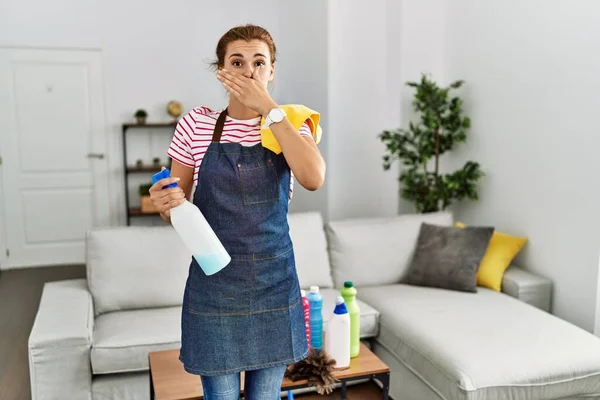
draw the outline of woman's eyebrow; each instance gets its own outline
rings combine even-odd
[[[244,58],[244,56],[240,53],[232,53],[229,58],[234,57],[239,57]],[[257,53],[253,56],[256,57],[262,57],[266,58],[266,56],[261,53]]]

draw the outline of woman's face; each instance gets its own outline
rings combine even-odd
[[[266,85],[274,78],[274,64],[271,63],[271,56],[267,44],[259,40],[253,40],[249,42],[242,40],[237,40],[228,44],[224,62],[223,68],[234,74],[244,75],[251,78],[254,72],[256,80],[257,79]]]

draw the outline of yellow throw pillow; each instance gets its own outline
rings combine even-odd
[[[500,292],[504,273],[514,258],[524,246],[528,239],[525,237],[519,237],[496,231],[494,231],[486,252],[481,262],[477,275],[477,285],[488,288]],[[458,222],[454,225],[459,228],[463,228],[467,225],[461,222]]]

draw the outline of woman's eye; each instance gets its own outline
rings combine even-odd
[[[258,67],[261,67],[265,65],[266,64],[262,61],[258,61],[254,64]]]
[[[242,62],[240,61],[233,61],[232,64],[233,66],[238,67],[242,65]]]

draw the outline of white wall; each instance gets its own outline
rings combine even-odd
[[[459,216],[469,223],[494,225],[498,230],[518,235],[526,235],[531,239],[515,262],[530,270],[550,277],[554,284],[553,313],[589,331],[593,330],[597,313],[598,253],[600,240],[598,200],[600,196],[597,174],[600,169],[598,123],[598,94],[600,90],[600,2],[592,0],[566,1],[530,0],[525,2],[518,0],[487,2],[476,0],[455,0],[447,10],[444,67],[447,80],[466,78],[467,86],[463,92],[467,111],[473,120],[469,143],[455,155],[459,164],[468,158],[479,161],[487,174],[481,186],[479,203],[462,205]]]
[[[401,126],[406,129],[409,121],[418,121],[418,117],[414,113],[412,104],[414,93],[413,89],[406,86],[406,82],[421,80],[421,74],[428,74],[442,85],[446,81],[444,60],[445,56],[444,39],[446,24],[446,0],[402,0],[397,3],[401,8],[400,12],[392,12],[388,18],[399,20],[398,27],[399,35],[390,34],[387,38],[401,37],[400,47],[401,51],[400,60],[394,72],[399,73],[400,85],[398,89],[401,112]],[[406,201],[400,197],[399,208],[399,213],[411,213],[415,212],[414,204]],[[397,189],[401,189],[396,183]],[[397,177],[399,172],[395,172]]]
[[[395,14],[398,9],[393,1],[360,1],[330,0],[329,6],[328,43],[328,81],[329,85],[328,116],[329,139],[328,152],[329,167],[328,172],[329,215],[331,219],[392,215],[396,213],[398,204],[397,177],[392,173],[383,171],[381,158],[384,153],[384,146],[376,136],[383,130],[400,122],[396,71],[391,67],[399,65],[399,47],[389,47],[386,39],[390,33],[399,33],[387,28],[398,25],[388,12],[390,8]]]
[[[1,222],[5,221],[4,210],[4,202],[2,174],[0,173],[0,269],[2,269],[2,265],[6,258],[7,242],[6,244],[7,239],[6,234],[6,224]],[[0,144],[0,154],[2,154],[2,147]]]
[[[279,14],[280,34],[277,39],[278,53],[278,61],[281,65],[276,74],[275,87],[278,91],[278,100],[282,103],[304,104],[320,113],[321,117],[320,123],[323,130],[322,140],[319,144],[319,148],[325,159],[329,162],[327,155],[330,141],[328,102],[329,89],[327,80],[328,58],[327,26],[328,14],[327,2],[320,0],[304,0],[300,8],[296,2],[283,1],[279,3]],[[324,218],[328,218],[328,187],[331,177],[327,174],[325,183],[322,188],[315,192],[306,191],[299,183],[294,186],[294,195],[293,200],[290,204],[290,212],[315,211],[320,211]]]
[[[597,284],[596,299],[596,306],[595,321],[594,334],[598,336],[600,336],[600,273],[599,271]],[[600,272],[600,255],[599,257],[598,268]]]

